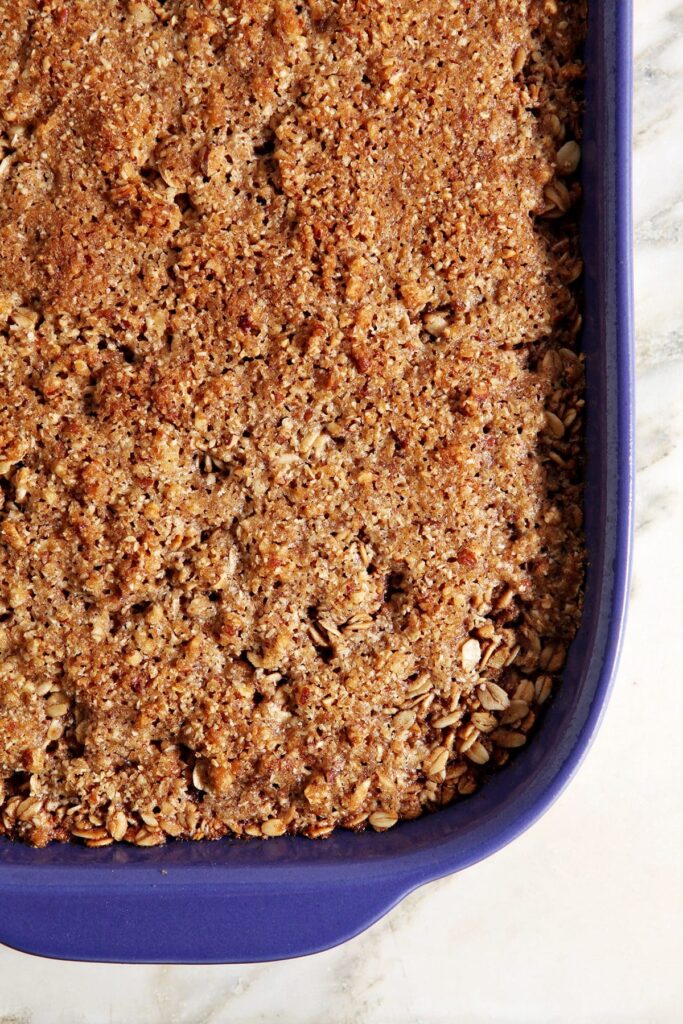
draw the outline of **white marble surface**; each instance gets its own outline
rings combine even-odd
[[[602,731],[575,782],[548,814],[526,835],[484,863],[414,894],[371,930],[341,948],[298,961],[259,966],[171,967],[85,965],[42,961],[0,947],[0,1024],[422,1024],[680,1024],[683,1020],[683,803],[679,797],[683,768],[682,580],[683,576],[683,3],[672,0],[636,0],[636,203],[639,473],[636,558],[629,631],[615,693]]]

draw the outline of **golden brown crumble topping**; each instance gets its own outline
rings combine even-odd
[[[583,573],[580,440],[583,381],[576,289],[581,270],[575,231],[584,0],[57,0],[0,0],[0,831],[38,844],[75,835],[94,847],[120,839],[153,846],[168,836],[327,834],[337,825],[383,829],[471,792],[525,740],[559,673],[579,619]]]

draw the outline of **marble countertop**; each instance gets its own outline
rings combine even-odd
[[[509,847],[467,871],[419,890],[369,931],[340,948],[300,960],[267,965],[194,967],[85,965],[40,960],[0,947],[0,1024],[486,1024],[676,1024],[683,1020],[683,976],[679,959],[683,941],[683,805],[674,782],[683,778],[681,647],[683,528],[683,3],[673,0],[636,0],[635,221],[639,453],[636,552],[629,628],[618,681],[604,726],[574,783],[539,823]]]

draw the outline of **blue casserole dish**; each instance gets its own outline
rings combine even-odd
[[[617,663],[628,590],[632,523],[633,447],[633,367],[630,204],[631,0],[592,0],[586,58],[588,70],[583,166],[584,202],[583,245],[586,265],[584,350],[587,358],[587,446],[586,531],[589,561],[584,617],[566,668],[564,682],[533,742],[477,795],[430,816],[401,824],[385,834],[338,833],[324,843],[291,837],[263,843],[224,840],[216,843],[177,842],[155,849],[109,847],[97,850],[58,845],[39,850],[0,840],[0,941],[19,949],[57,958],[121,962],[241,962],[271,960],[311,953],[343,941],[369,926],[417,886],[468,866],[494,852],[528,828],[549,806],[572,777],[601,720]]]

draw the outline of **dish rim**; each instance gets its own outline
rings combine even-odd
[[[535,792],[526,802],[518,795],[490,818],[466,808],[485,806],[490,794],[484,791],[466,802],[380,835],[337,837],[326,841],[320,854],[311,850],[311,840],[296,838],[260,844],[265,853],[249,858],[216,849],[235,840],[211,844],[178,843],[152,850],[84,850],[72,846],[56,852],[33,850],[0,840],[0,941],[25,951],[60,958],[123,962],[249,962],[303,955],[331,947],[366,929],[411,891],[426,883],[460,870],[496,852],[532,826],[567,786],[586,754],[600,724],[614,680],[623,637],[630,576],[633,523],[634,387],[631,222],[631,176],[632,0],[592,0],[589,42],[596,60],[592,117],[608,143],[606,151],[594,153],[596,199],[605,232],[597,257],[602,263],[604,302],[596,332],[613,337],[614,351],[607,355],[604,370],[613,372],[611,407],[614,451],[604,457],[617,475],[606,482],[605,533],[611,535],[613,561],[593,568],[603,574],[593,585],[607,581],[610,591],[608,620],[602,624],[600,661],[590,703],[577,726],[573,745],[553,771],[533,761],[534,747],[539,746],[538,762],[551,761],[551,752],[542,756],[542,729],[526,755],[504,770],[532,780]],[[280,941],[260,942],[255,932],[239,949],[218,928],[214,953],[205,945],[192,947],[180,934],[167,936],[163,943],[140,942],[137,954],[123,934],[125,919],[118,920],[115,900],[125,907],[143,898],[152,925],[169,927],[191,893],[202,905],[218,901],[246,916],[249,906],[270,901],[275,922],[295,913],[296,901],[306,908]],[[69,900],[108,915],[110,927],[84,933],[85,921],[69,931],[44,915],[64,913]],[[319,923],[326,915],[315,904],[331,894],[335,919]],[[397,835],[418,836],[419,831],[437,838],[433,841],[397,842]],[[186,863],[175,864],[172,849],[186,852]],[[287,855],[267,851],[284,842]],[[344,844],[355,844],[358,857],[343,850]],[[521,763],[533,765],[533,773],[513,767]],[[187,848],[210,847],[204,852]]]

